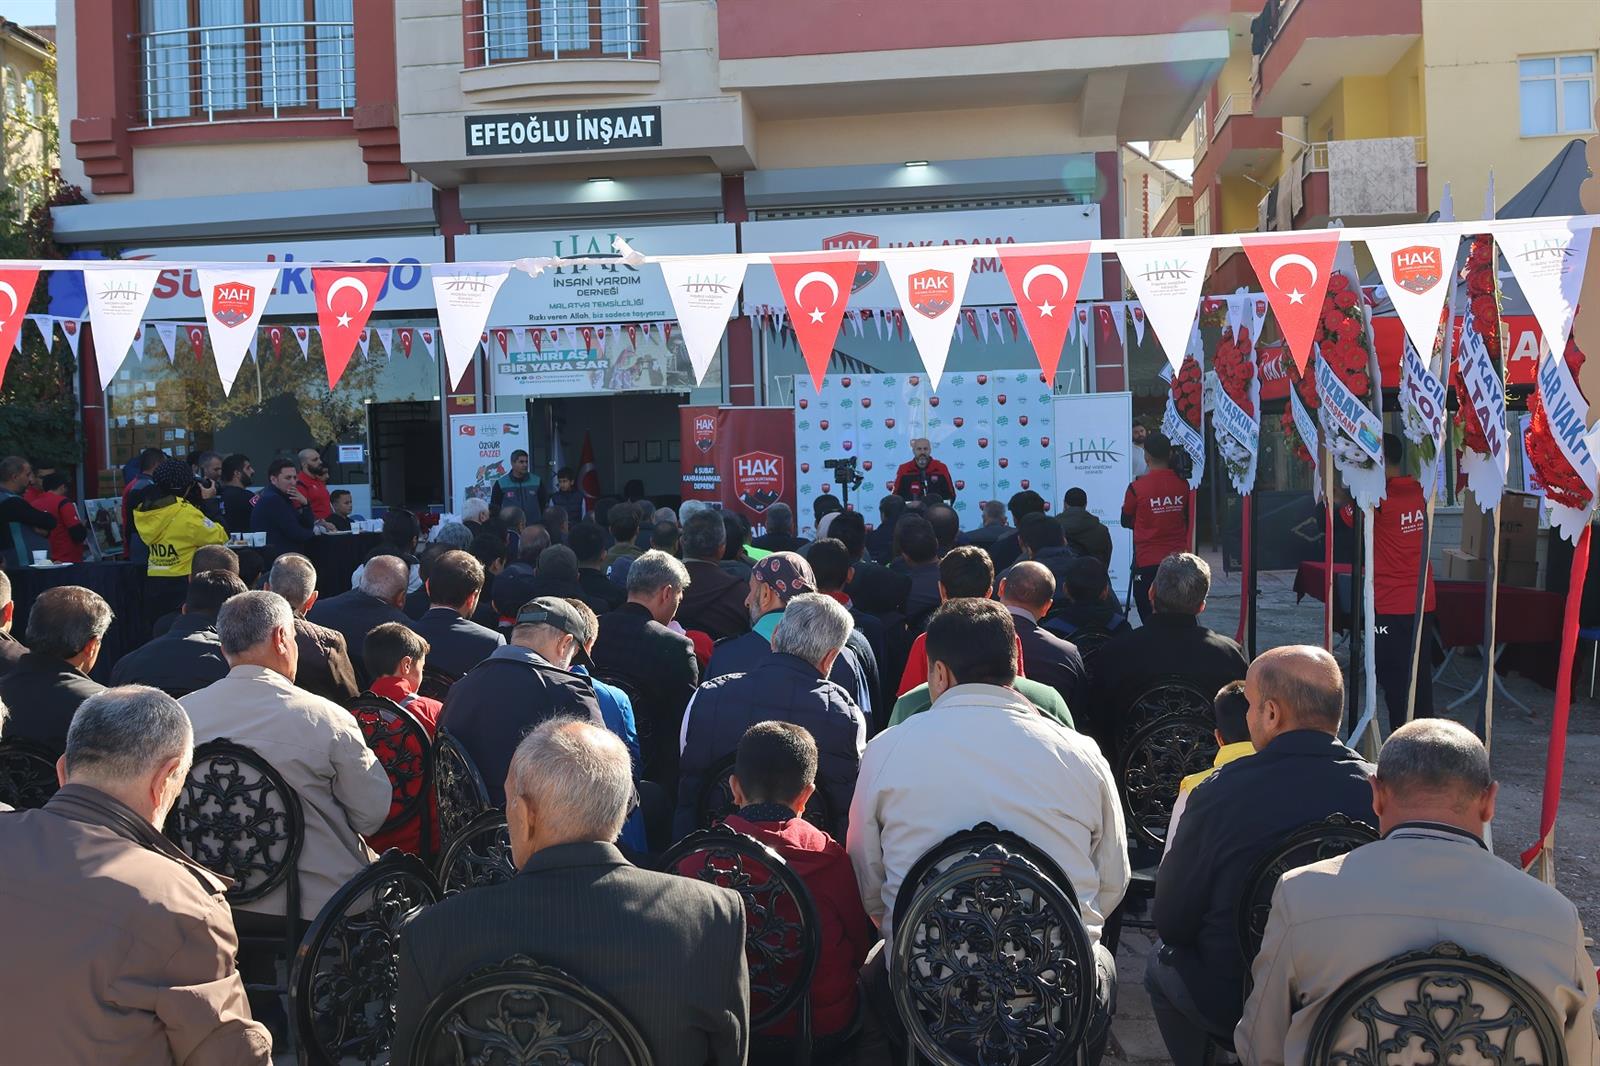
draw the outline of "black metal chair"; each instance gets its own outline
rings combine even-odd
[[[1054,1066],[1082,1056],[1095,1003],[1096,969],[1092,949],[1070,882],[1044,853],[1015,834],[983,823],[951,836],[922,856],[909,872],[896,899],[889,976],[897,1010],[908,1034],[907,1063],[914,1063],[918,1054],[944,1066]]]
[[[446,671],[430,666],[425,666],[417,694],[421,696],[443,702],[452,686],[459,677]]]
[[[434,740],[433,773],[441,841],[451,839],[479,814],[492,807],[488,790],[479,771],[459,741],[441,729]]]
[[[478,971],[430,1004],[418,1026],[417,1039],[406,1066],[458,1066],[462,1063],[568,1064],[575,1066],[651,1066],[651,1056],[638,1030],[617,1007],[564,971],[542,965],[527,956],[515,955],[496,965]]]
[[[1112,637],[1111,631],[1099,626],[1081,626],[1076,628],[1068,639],[1076,646],[1086,665]]]
[[[1118,745],[1115,774],[1125,811],[1131,844],[1161,850],[1183,777],[1211,768],[1218,750],[1213,721],[1208,709],[1207,714],[1169,713],[1148,720]]]
[[[696,804],[697,829],[711,829],[738,810],[733,796],[730,781],[735,769],[736,755],[730,754],[717,762],[707,774]],[[831,802],[824,791],[818,789],[813,792],[802,815],[805,820],[820,829],[842,839]]]
[[[1281,877],[1288,871],[1345,854],[1379,838],[1377,830],[1366,823],[1336,813],[1291,831],[1258,859],[1247,874],[1236,917],[1239,945],[1244,958],[1247,985],[1250,965],[1259,951],[1269,918],[1272,898]]]
[[[1376,964],[1346,982],[1323,1007],[1313,1026],[1304,1063],[1310,1066],[1429,1062],[1444,1066],[1463,1066],[1467,1063],[1514,1063],[1529,1066],[1564,1066],[1567,1061],[1561,1030],[1545,997],[1528,982],[1490,959],[1470,953],[1454,943],[1444,942]]]
[[[55,759],[47,748],[28,740],[13,738],[0,741],[0,801],[18,810],[42,808],[59,788]]]
[[[821,951],[819,916],[808,888],[775,851],[756,840],[722,825],[692,833],[662,854],[661,870],[735,890],[744,898],[746,921],[746,955],[750,984],[751,1031],[757,1033],[799,1008],[795,1062],[809,1063],[812,1043],[810,985]]]
[[[258,948],[271,952],[272,958],[292,959],[300,939],[301,912],[298,861],[304,838],[304,818],[298,796],[279,773],[255,750],[223,738],[198,745],[187,777],[167,819],[163,832],[172,842],[202,866],[234,881],[226,896],[232,908],[261,900],[282,886],[286,893],[283,934],[266,936],[239,931],[241,955]],[[288,984],[249,982],[246,991],[287,995]]]
[[[617,688],[627,696],[634,712],[636,741],[640,752],[641,761],[646,757],[646,753],[654,750],[655,732],[652,717],[647,711],[649,704],[643,699],[638,680],[630,676],[611,671],[596,671],[590,672],[593,679]],[[672,741],[676,744],[676,733]]]
[[[507,824],[504,813],[496,808],[481,813],[444,844],[437,864],[436,873],[442,896],[447,897],[468,889],[503,883],[516,875],[517,869],[511,853]]]
[[[1125,735],[1133,732],[1152,721],[1171,715],[1190,715],[1213,719],[1213,694],[1206,694],[1191,682],[1173,675],[1158,677],[1134,697],[1122,711],[1120,719]]]
[[[302,1051],[301,1061],[312,1066],[333,1066],[356,1061],[371,1066],[388,1062],[396,1022],[394,1009],[398,987],[399,936],[403,926],[423,908],[439,900],[438,883],[420,859],[393,848],[341,888],[321,910],[298,949],[291,978],[291,1014]]]
[[[433,741],[425,727],[404,706],[368,691],[358,696],[348,704],[368,745],[389,777],[392,793],[389,815],[379,833],[389,833],[416,819],[420,821],[420,856],[426,863],[433,855],[431,803],[433,798],[434,752]]]

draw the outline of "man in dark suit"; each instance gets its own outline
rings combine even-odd
[[[561,599],[532,599],[519,610],[510,641],[450,687],[439,721],[439,729],[456,736],[481,774],[497,807],[505,803],[503,784],[512,751],[528,729],[557,716],[584,719],[604,728],[604,720],[589,678],[568,670],[588,627],[573,607]]]
[[[79,586],[59,586],[41,591],[31,607],[26,636],[29,650],[6,676],[0,679],[0,702],[8,706],[11,715],[5,724],[4,737],[27,739],[45,747],[54,759],[65,751],[68,729],[74,713],[82,702],[104,689],[88,677],[99,657],[103,638],[114,616],[109,604],[95,592]]]
[[[379,555],[367,560],[357,586],[342,594],[318,602],[309,609],[308,617],[311,621],[338,631],[343,635],[360,685],[365,687],[371,679],[360,656],[366,635],[379,624],[395,622],[411,627],[413,621],[402,612],[410,576],[408,564],[397,555]]]
[[[428,665],[459,679],[506,643],[499,632],[473,622],[471,618],[476,609],[484,587],[485,570],[479,561],[467,551],[451,550],[431,560],[426,586],[431,606],[413,626],[429,643]]]
[[[986,500],[981,503],[982,523],[977,529],[963,532],[958,539],[960,545],[972,545],[987,548],[995,542],[1017,532],[1007,523],[1005,505],[999,500]]]
[[[911,586],[910,578],[866,557],[866,534],[864,520],[858,511],[838,513],[830,525],[828,535],[844,544],[851,557],[851,574],[845,589],[857,609],[881,618],[904,613]],[[886,675],[890,674],[886,664],[880,661]]]
[[[10,578],[0,570],[0,676],[4,676],[27,651],[26,646],[11,633],[15,607],[12,597]]]
[[[783,551],[800,552],[810,541],[795,536],[793,511],[787,504],[777,503],[770,506],[765,515],[766,532],[762,536],[754,538],[750,546],[772,552]]]
[[[886,566],[894,557],[893,539],[895,526],[906,510],[906,499],[896,494],[889,494],[882,498],[879,505],[880,519],[875,528],[865,535],[865,548],[873,561]],[[838,538],[840,532],[831,524],[828,535]]]
[[[568,545],[573,551],[578,563],[578,585],[585,598],[604,602],[607,612],[621,606],[626,600],[626,591],[605,575],[605,533],[597,523],[587,519],[572,527],[568,537]],[[607,613],[597,610],[597,614]]]
[[[999,598],[1011,615],[1022,650],[1025,672],[1028,679],[1048,685],[1061,695],[1074,715],[1087,715],[1089,708],[1089,677],[1078,649],[1071,643],[1041,628],[1039,621],[1050,608],[1054,592],[1054,579],[1049,569],[1039,562],[1022,561],[1010,568],[999,581]]]
[[[1249,873],[1260,857],[1294,829],[1336,813],[1376,827],[1369,777],[1374,769],[1338,739],[1344,704],[1343,678],[1335,658],[1321,648],[1288,645],[1261,654],[1246,676],[1247,724],[1256,753],[1221,768],[1190,792],[1179,831],[1170,843],[1159,870],[1153,916],[1162,941],[1147,968],[1145,983],[1161,1033],[1175,1066],[1199,1066],[1213,1037],[1230,1037],[1242,1015],[1245,965],[1238,938],[1237,909]]]
[[[556,719],[536,727],[517,747],[503,784],[512,856],[520,871],[510,881],[461,894],[431,907],[407,925],[400,944],[393,1062],[411,1062],[419,1023],[431,1003],[478,970],[519,954],[564,972],[619,1010],[637,1029],[655,1066],[743,1066],[749,1044],[749,996],[743,901],[737,893],[689,878],[636,869],[613,844],[634,797],[628,752],[620,740],[600,726]]]
[[[177,620],[166,633],[127,653],[116,663],[111,676],[112,686],[138,684],[157,688],[176,698],[205,687],[226,676],[229,671],[216,628],[217,612],[228,599],[248,590],[237,576],[224,569],[194,573],[188,581],[185,601]]]
[[[304,616],[316,603],[318,596],[316,589],[317,573],[309,559],[297,553],[285,553],[276,557],[267,578],[266,589],[282,596],[290,605],[295,617],[295,628],[298,657],[294,680],[297,687],[343,705],[360,693],[344,636],[340,632],[308,621]]]
[[[1036,492],[1030,489],[1017,492],[1006,503],[1012,517],[1012,525],[1019,531],[1028,515],[1044,514],[1046,507],[1044,499]],[[987,547],[997,572],[1003,572],[1023,556],[1023,545],[1018,532],[1001,537]]]
[[[704,631],[715,641],[749,631],[750,621],[745,604],[748,583],[725,570],[719,565],[726,545],[726,528],[720,511],[708,508],[694,513],[684,525],[681,542],[684,562],[691,579],[676,617],[684,628]]]
[[[939,589],[939,544],[932,524],[920,516],[910,515],[902,519],[898,527],[896,536],[899,555],[892,568],[910,579],[910,586],[904,611],[913,628],[920,631],[928,616],[943,601]]]

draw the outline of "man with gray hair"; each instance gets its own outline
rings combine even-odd
[[[427,909],[404,928],[400,943],[392,1061],[410,1062],[427,1005],[474,972],[520,953],[563,971],[624,1012],[643,1039],[650,1061],[659,1066],[743,1066],[749,1043],[749,995],[743,902],[737,893],[701,881],[635,868],[612,843],[634,797],[628,754],[620,740],[602,728],[568,719],[555,719],[537,726],[518,745],[503,780],[511,853],[520,872],[506,882],[459,895]]]
[[[409,626],[413,623],[403,610],[407,594],[410,574],[407,562],[396,555],[377,555],[367,562],[355,587],[344,593],[317,602],[308,609],[307,619],[317,624],[336,630],[344,636],[348,653],[355,669],[358,684],[365,687],[371,680],[360,653],[367,634],[378,625],[393,622]]]
[[[1094,701],[1107,728],[1113,732],[1134,700],[1153,683],[1154,674],[1175,676],[1191,684],[1201,693],[1214,693],[1230,682],[1245,678],[1248,661],[1241,647],[1233,640],[1200,624],[1199,616],[1205,611],[1211,576],[1209,567],[1203,558],[1186,552],[1169,554],[1158,566],[1152,586],[1152,614],[1136,629],[1119,634],[1105,644],[1095,656],[1093,673]]]
[[[160,831],[191,767],[193,731],[179,703],[155,688],[129,686],[106,690],[85,701],[74,716],[57,772],[62,786],[43,808],[0,817],[0,862],[7,871],[0,931],[12,959],[29,961],[0,970],[0,1018],[7,1061],[38,1063],[91,1062],[112,1066],[167,1062],[196,1066],[271,1065],[271,1040],[266,1029],[252,1020],[235,960],[237,940],[223,881],[180,852]]]
[[[745,604],[748,581],[729,572],[720,565],[727,543],[727,532],[721,511],[706,506],[694,513],[684,522],[681,537],[682,558],[692,582],[679,608],[678,617],[684,629],[704,631],[714,641],[744,633],[751,628]]]
[[[289,602],[275,592],[245,592],[229,599],[218,612],[216,627],[230,672],[222,679],[181,699],[199,743],[225,738],[254,750],[281,775],[298,796],[306,827],[298,864],[301,918],[309,920],[344,883],[375,858],[361,836],[376,832],[386,820],[392,796],[389,778],[367,745],[355,719],[339,705],[294,686],[299,650]],[[241,930],[252,931],[252,917],[267,915],[283,918],[287,904],[286,888],[281,885],[262,898],[237,905]],[[275,934],[281,932],[282,920],[255,925]]]
[[[848,611],[831,597],[811,592],[790,597],[771,639],[771,653],[748,672],[715,677],[701,685],[685,712],[681,736],[682,752],[674,832],[679,837],[694,829],[702,789],[716,764],[734,753],[746,729],[765,720],[787,721],[809,730],[819,750],[818,790],[833,818],[829,830],[841,839],[867,736],[866,717],[844,688],[827,679],[854,626]]]
[[[309,621],[305,616],[318,599],[316,569],[308,558],[298,553],[282,553],[275,559],[267,577],[266,589],[279,594],[289,603],[293,613],[298,659],[294,683],[304,690],[343,705],[360,693],[345,637],[338,631]]]
[[[957,543],[961,545],[972,545],[987,548],[998,541],[1017,532],[1007,521],[1007,513],[1005,503],[999,500],[986,500],[981,503],[981,524],[979,528],[961,533]]]
[[[483,777],[496,807],[505,803],[501,788],[512,752],[528,729],[554,717],[578,718],[605,726],[593,688],[587,678],[569,670],[587,630],[583,617],[561,598],[533,598],[520,607],[507,645],[498,648],[450,687],[438,725],[459,741]]]
[[[11,708],[11,718],[4,731],[5,739],[21,738],[39,744],[54,757],[64,750],[72,716],[82,702],[104,689],[89,677],[100,656],[103,640],[114,618],[111,608],[103,598],[87,588],[69,585],[47,589],[36,597],[29,615],[26,636],[28,651],[0,681],[0,699]]]
[[[619,680],[630,686],[635,697],[634,709],[641,736],[642,776],[662,786],[670,797],[676,797],[679,755],[678,740],[683,713],[699,682],[700,668],[693,642],[673,620],[691,579],[683,563],[663,551],[652,550],[637,557],[628,569],[627,602],[600,617],[599,634],[591,654],[597,675],[607,680]]]
[[[1311,1030],[1331,997],[1350,979],[1385,960],[1447,941],[1501,965],[1543,996],[1562,1034],[1568,1064],[1590,1066],[1600,1059],[1594,1022],[1598,985],[1580,917],[1571,900],[1491,853],[1482,838],[1494,815],[1498,788],[1491,775],[1489,754],[1474,734],[1449,719],[1418,719],[1397,729],[1382,747],[1371,783],[1372,803],[1382,838],[1347,854],[1293,870],[1283,876],[1273,896],[1264,939],[1253,965],[1254,986],[1233,1039],[1242,1063],[1252,1066],[1305,1062]],[[1525,1058],[1532,1041],[1524,1034],[1520,1047],[1506,1046],[1507,1060]]]
[[[12,634],[15,607],[10,579],[4,572],[0,570],[0,676],[4,676],[27,651],[27,647]]]
[[[764,534],[751,540],[751,546],[771,552],[783,551],[800,552],[810,541],[795,536],[794,512],[789,505],[779,502],[771,505],[764,515],[766,530]]]

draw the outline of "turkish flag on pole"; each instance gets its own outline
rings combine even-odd
[[[1088,242],[1074,242],[1049,248],[1020,249],[1013,246],[1002,246],[997,250],[1009,284],[1042,370],[1050,382],[1054,381],[1089,255]]]
[[[1297,368],[1303,374],[1310,358],[1312,343],[1340,240],[1340,232],[1336,230],[1317,233],[1306,232],[1284,237],[1241,238],[1241,243],[1263,288]]]
[[[206,335],[205,328],[199,324],[191,324],[185,327],[190,346],[197,362],[203,361],[205,349]]]
[[[388,266],[368,268],[313,268],[312,272],[323,348],[330,390],[335,386],[345,370],[388,276]]]
[[[37,280],[38,270],[31,268],[0,270],[0,299],[5,300],[5,307],[0,310],[0,384],[3,384],[5,373],[12,351],[26,317],[26,312]]]
[[[819,392],[842,322],[855,276],[858,254],[852,250],[828,253],[807,253],[795,256],[772,256],[772,267],[788,308],[789,319],[816,388]]]
[[[595,503],[599,498],[601,489],[590,432],[586,430],[580,456],[580,467],[578,473],[578,486],[584,496],[584,514],[590,514]]]

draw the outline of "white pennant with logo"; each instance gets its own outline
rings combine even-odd
[[[1412,343],[1419,352],[1432,352],[1444,305],[1450,291],[1450,274],[1454,266],[1460,240],[1458,235],[1439,236],[1431,231],[1367,240],[1368,249],[1374,260],[1388,296]]]
[[[1563,355],[1574,317],[1592,235],[1592,229],[1575,229],[1538,220],[1534,225],[1498,230],[1495,237],[1499,250],[1505,257],[1537,321],[1550,351],[1558,356]]]
[[[1458,369],[1487,444],[1488,455],[1467,449],[1462,452],[1460,466],[1480,507],[1487,511],[1498,506],[1505,488],[1509,461],[1505,424],[1506,405],[1503,384],[1481,337],[1474,328],[1471,314],[1463,316],[1458,361]]]
[[[173,322],[156,322],[153,327],[170,363],[175,362],[177,335],[177,324]]]
[[[972,262],[972,252],[957,248],[920,250],[912,253],[886,256],[884,263],[902,307],[906,323],[934,389],[938,386],[947,358],[955,322],[959,316]]]
[[[510,264],[480,263],[437,264],[430,267],[447,367],[448,385],[453,388],[471,364],[497,294],[509,274]],[[431,355],[434,346],[428,345]]]
[[[1588,406],[1562,355],[1551,352],[1541,358],[1538,376],[1538,385],[1551,435],[1571,467],[1591,493],[1587,507],[1580,509],[1564,505],[1547,496],[1551,521],[1568,541],[1575,544],[1595,509],[1595,491],[1600,472],[1595,456],[1600,446],[1600,424],[1586,432]]]
[[[140,325],[155,283],[160,275],[160,270],[141,267],[84,270],[84,280],[89,316],[96,334],[96,358],[102,388],[107,387],[127,356],[134,333]]]
[[[229,394],[242,364],[249,351],[265,307],[278,276],[278,267],[223,269],[200,266],[195,271],[202,298],[212,350],[225,394]]]
[[[393,343],[393,335],[394,331],[392,327],[385,327],[383,328],[375,328],[375,332],[387,358],[392,358]]]
[[[414,335],[422,344],[430,358],[436,358],[436,330],[424,327],[416,330]]]
[[[699,259],[662,261],[659,265],[669,292],[697,384],[702,382],[719,347],[744,279],[745,261],[737,256]]]
[[[1212,248],[1209,239],[1167,241],[1142,241],[1137,246],[1119,250],[1117,254],[1124,272],[1138,295],[1168,362],[1175,369],[1181,366],[1199,306],[1202,285]]]

